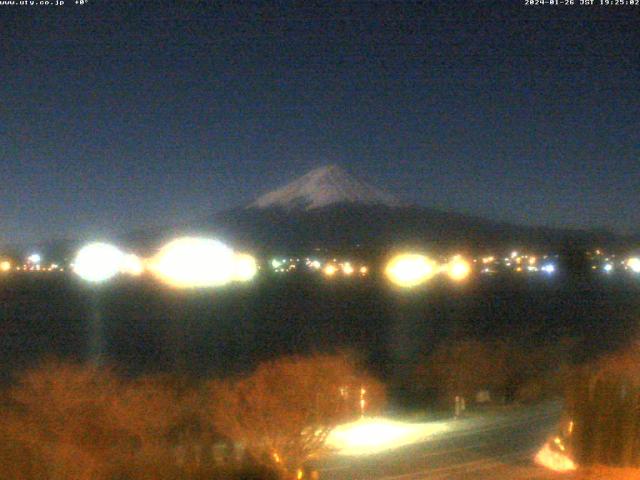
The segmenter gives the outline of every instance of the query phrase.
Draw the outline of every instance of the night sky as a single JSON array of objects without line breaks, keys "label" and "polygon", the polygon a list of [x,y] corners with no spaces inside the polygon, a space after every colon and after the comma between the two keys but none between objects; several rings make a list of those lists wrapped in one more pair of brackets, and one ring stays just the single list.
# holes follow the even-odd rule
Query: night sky
[{"label": "night sky", "polygon": [[357,1],[327,2],[129,2],[94,0],[81,7],[68,0],[66,7],[0,7],[0,181],[0,242],[31,242],[63,236],[90,238],[122,232],[139,226],[165,224],[240,205],[318,166],[335,162],[357,176],[415,203],[519,223],[574,227],[606,227],[621,232],[640,232],[640,7],[530,7],[522,1],[388,2]]}]

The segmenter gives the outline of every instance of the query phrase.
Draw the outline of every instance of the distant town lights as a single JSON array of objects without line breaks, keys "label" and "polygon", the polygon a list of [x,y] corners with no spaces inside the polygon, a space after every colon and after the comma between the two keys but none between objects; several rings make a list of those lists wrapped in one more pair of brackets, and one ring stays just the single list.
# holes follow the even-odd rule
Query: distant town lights
[{"label": "distant town lights", "polygon": [[342,265],[342,270],[345,275],[349,275],[353,274],[354,270],[353,266],[348,262],[347,262],[343,264]]},{"label": "distant town lights", "polygon": [[33,264],[38,264],[42,261],[42,257],[41,255],[37,253],[33,253],[27,257],[27,261]]},{"label": "distant town lights", "polygon": [[337,267],[332,264],[329,264],[324,267],[323,272],[326,276],[330,276],[328,277],[334,276],[337,271]]},{"label": "distant town lights", "polygon": [[541,267],[541,269],[542,271],[548,274],[552,274],[554,273],[556,269],[554,265],[552,264],[546,264]]}]

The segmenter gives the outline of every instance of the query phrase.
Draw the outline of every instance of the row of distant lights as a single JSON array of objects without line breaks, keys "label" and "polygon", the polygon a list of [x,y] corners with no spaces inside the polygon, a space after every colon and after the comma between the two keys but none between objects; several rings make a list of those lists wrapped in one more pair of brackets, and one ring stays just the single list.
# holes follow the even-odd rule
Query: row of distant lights
[{"label": "row of distant lights", "polygon": [[98,242],[87,245],[78,252],[72,265],[74,272],[86,281],[94,283],[104,282],[120,274],[139,275],[148,271],[165,283],[176,288],[197,288],[221,286],[234,282],[250,281],[257,273],[257,264],[255,258],[248,254],[235,252],[229,247],[217,240],[197,237],[183,237],[172,241],[161,248],[156,255],[148,259],[143,259],[133,254],[129,254],[110,244]]},{"label": "row of distant lights", "polygon": [[[459,255],[454,256],[447,264],[439,264],[428,257],[417,253],[403,253],[392,258],[387,264],[384,273],[391,283],[404,288],[411,288],[423,284],[439,273],[446,273],[453,281],[461,281],[467,278],[471,272],[471,264]],[[336,258],[323,264],[318,260],[306,258],[305,263],[310,270],[320,271],[327,277],[333,277],[339,274],[345,276],[351,276],[355,275],[364,276],[368,275],[369,271],[368,267],[364,265],[355,265],[348,261],[340,262]],[[296,270],[297,259],[289,258],[290,259],[276,258],[271,261],[271,266],[275,272],[282,273]]]},{"label": "row of distant lights", "polygon": [[[636,257],[632,257],[624,261],[619,262],[625,270],[630,270],[634,273],[640,273],[640,258]],[[614,272],[615,267],[613,262],[607,262],[602,265],[602,269],[606,273],[610,274]],[[594,266],[591,268],[595,269],[598,267]]]},{"label": "row of distant lights", "polygon": [[[179,288],[190,288],[222,286],[235,281],[249,281],[257,274],[257,264],[255,258],[247,254],[234,252],[231,248],[216,240],[204,238],[184,237],[175,240],[162,247],[154,257],[144,260],[133,254],[127,254],[115,246],[105,243],[93,243],[84,247],[78,252],[72,265],[74,272],[86,281],[94,283],[104,282],[122,273],[133,275],[140,275],[147,270],[169,285]],[[471,272],[471,264],[459,255],[453,257],[448,263],[441,265],[427,257],[419,254],[408,253],[396,256],[386,265],[385,274],[392,283],[402,287],[413,287],[423,283],[440,273],[446,273],[453,281],[461,281],[467,278]],[[340,271],[346,275],[353,275],[356,271],[349,261],[338,264],[327,263],[322,270],[325,275],[332,276]],[[358,268],[359,275],[365,275],[369,272],[365,265]],[[318,261],[309,261],[312,268],[320,269],[321,265]],[[280,265],[274,261],[271,266],[278,269]]]},{"label": "row of distant lights", "polygon": [[[185,237],[173,241],[165,245],[152,259],[144,260],[132,254],[126,254],[116,247],[105,243],[93,243],[82,248],[78,253],[72,266],[75,272],[83,279],[95,283],[105,281],[121,273],[139,275],[148,270],[169,285],[180,288],[221,286],[236,281],[247,281],[252,279],[258,271],[255,259],[249,255],[235,252],[221,242],[213,239]],[[422,284],[439,274],[445,274],[452,280],[458,282],[465,280],[471,273],[471,264],[460,255],[455,255],[448,262],[441,264],[424,255],[413,253],[405,253],[393,257],[386,266],[384,273],[393,284],[408,289]],[[307,266],[321,271],[330,278],[340,272],[348,276],[356,273],[356,268],[349,262],[330,262],[323,266],[319,261],[307,259]],[[274,259],[271,266],[277,271],[283,271],[284,261]],[[357,272],[361,275],[368,275],[368,267],[359,266]],[[547,266],[549,273],[553,267]]]},{"label": "row of distant lights", "polygon": [[[539,258],[534,255],[520,254],[516,251],[512,251],[509,257],[505,257],[503,261],[504,266],[516,272],[543,272],[550,275],[556,271],[556,267],[549,259],[549,255],[544,255],[541,263]],[[481,259],[483,266],[482,273],[497,273],[491,267],[501,263],[493,256],[488,256]]]},{"label": "row of distant lights", "polygon": [[[121,273],[139,275],[147,270],[169,285],[180,288],[221,286],[236,281],[249,281],[256,275],[258,269],[256,259],[249,254],[235,252],[220,241],[196,237],[183,237],[170,242],[160,249],[156,255],[149,259],[142,259],[133,254],[128,254],[108,243],[92,243],[82,248],[78,253],[71,268],[83,279],[96,283],[108,280]],[[391,258],[384,271],[388,279],[397,286],[409,288],[423,284],[438,274],[445,274],[453,281],[463,281],[471,274],[471,264],[460,255],[455,255],[447,262],[441,264],[424,255],[415,253],[404,253]],[[364,276],[368,274],[368,268],[364,266],[355,267],[349,262],[329,262],[323,266],[318,260],[306,259],[308,268],[320,270],[329,278],[340,272],[348,276],[357,273]],[[633,272],[640,273],[640,258],[633,257],[623,262]],[[551,262],[539,266],[540,271],[550,274],[555,272],[555,267]],[[285,261],[274,259],[271,266],[277,271],[283,271]],[[531,256],[526,261],[529,267],[538,270],[536,257]],[[509,259],[518,264],[525,262],[514,251]],[[484,257],[481,262],[486,265],[495,262],[495,257]],[[604,270],[609,272],[613,267],[608,268],[606,263]],[[8,266],[2,263],[0,269]]]},{"label": "row of distant lights", "polygon": [[[348,261],[340,262],[335,258],[323,264],[320,260],[308,258],[305,258],[305,266],[312,271],[321,271],[325,276],[330,277],[340,274],[347,276],[358,274],[365,277],[368,273],[368,267],[365,265],[355,265]],[[275,258],[271,260],[271,266],[276,273],[284,273],[296,271],[299,259],[289,258]]]},{"label": "row of distant lights", "polygon": [[[15,271],[46,272],[63,271],[65,270],[56,263],[52,263],[48,266],[41,265],[42,259],[39,254],[35,253],[26,258],[27,263],[15,267]],[[9,260],[0,261],[0,272],[4,273],[9,272],[14,268],[12,264]]]},{"label": "row of distant lights", "polygon": [[[331,277],[336,275],[337,273],[341,273],[346,276],[350,276],[356,273],[356,268],[349,262],[344,262],[340,263],[330,263],[326,264],[322,270],[325,276]],[[357,267],[357,273],[362,276],[366,276],[368,273],[368,267],[364,266],[359,266],[361,267]]]}]

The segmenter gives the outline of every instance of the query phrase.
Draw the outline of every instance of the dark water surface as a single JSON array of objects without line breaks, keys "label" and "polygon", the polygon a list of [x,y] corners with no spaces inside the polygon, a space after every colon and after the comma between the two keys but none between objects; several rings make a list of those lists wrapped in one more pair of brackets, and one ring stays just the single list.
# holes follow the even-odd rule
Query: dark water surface
[{"label": "dark water surface", "polygon": [[[50,356],[84,359],[103,349],[107,361],[130,373],[166,371],[181,368],[198,375],[220,375],[247,370],[259,361],[288,353],[301,353],[349,348],[358,350],[376,372],[390,377],[441,342],[457,337],[508,338],[530,343],[552,341],[565,337],[578,338],[585,359],[616,348],[637,338],[640,315],[640,281],[618,278],[574,278],[478,277],[461,286],[435,282],[412,292],[400,292],[373,278],[344,280],[299,276],[264,277],[252,283],[215,290],[173,292],[148,280],[123,280],[98,287],[88,287],[69,275],[22,275],[0,278],[0,361],[5,379],[13,371]],[[95,319],[102,319],[102,330],[96,326]]]}]

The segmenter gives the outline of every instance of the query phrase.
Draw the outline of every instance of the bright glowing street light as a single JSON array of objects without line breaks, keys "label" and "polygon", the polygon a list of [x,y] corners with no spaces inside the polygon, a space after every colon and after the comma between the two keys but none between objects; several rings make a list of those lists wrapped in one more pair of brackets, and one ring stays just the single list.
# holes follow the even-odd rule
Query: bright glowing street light
[{"label": "bright glowing street light", "polygon": [[41,254],[35,253],[30,255],[27,258],[28,262],[32,263],[33,264],[39,264],[42,260]]},{"label": "bright glowing street light", "polygon": [[548,274],[552,274],[554,273],[556,269],[554,265],[552,264],[546,264],[542,266],[540,270]]},{"label": "bright glowing street light", "polygon": [[5,260],[0,263],[0,270],[3,272],[8,272],[11,268],[11,264],[10,262]]},{"label": "bright glowing street light", "polygon": [[93,283],[97,283],[105,281],[113,277],[119,273],[123,262],[124,254],[115,246],[106,243],[96,242],[88,245],[82,248],[78,253],[73,263],[75,273],[85,280]]},{"label": "bright glowing street light", "polygon": [[313,269],[317,270],[321,268],[321,264],[320,261],[316,260],[314,260],[309,263],[309,267]]},{"label": "bright glowing street light", "polygon": [[391,282],[401,287],[409,288],[417,286],[427,281],[437,273],[436,265],[434,261],[424,255],[408,253],[398,255],[391,260],[386,266],[385,273]]},{"label": "bright glowing street light", "polygon": [[332,264],[329,264],[324,267],[323,272],[326,276],[330,276],[328,277],[334,276],[337,271],[337,270],[336,266]]},{"label": "bright glowing street light", "polygon": [[237,281],[249,281],[253,279],[257,273],[257,263],[255,258],[249,254],[239,253],[234,255],[234,268],[233,279]]},{"label": "bright glowing street light", "polygon": [[221,286],[231,282],[236,272],[236,265],[234,253],[230,248],[217,240],[195,237],[184,237],[172,241],[163,247],[152,260],[149,267],[162,281],[176,288],[197,288]]},{"label": "bright glowing street light", "polygon": [[[115,246],[106,243],[96,242],[87,245],[80,249],[76,256],[72,267],[76,274],[86,281],[97,284],[109,280],[121,272],[127,256]],[[90,359],[97,364],[101,363],[106,352],[106,338],[104,332],[103,310],[100,306],[101,290],[96,288],[91,292],[92,304],[91,314],[88,319],[89,332],[88,345],[88,354]]]},{"label": "bright glowing street light", "polygon": [[640,258],[636,257],[632,257],[627,260],[627,267],[631,269],[634,273],[640,273]]},{"label": "bright glowing street light", "polygon": [[471,267],[468,261],[464,260],[460,255],[455,255],[452,259],[445,267],[446,272],[451,279],[455,281],[461,281],[467,278],[471,272]]},{"label": "bright glowing street light", "polygon": [[347,262],[343,264],[342,265],[342,270],[345,275],[349,275],[353,274],[354,270],[353,266],[348,262]]}]

